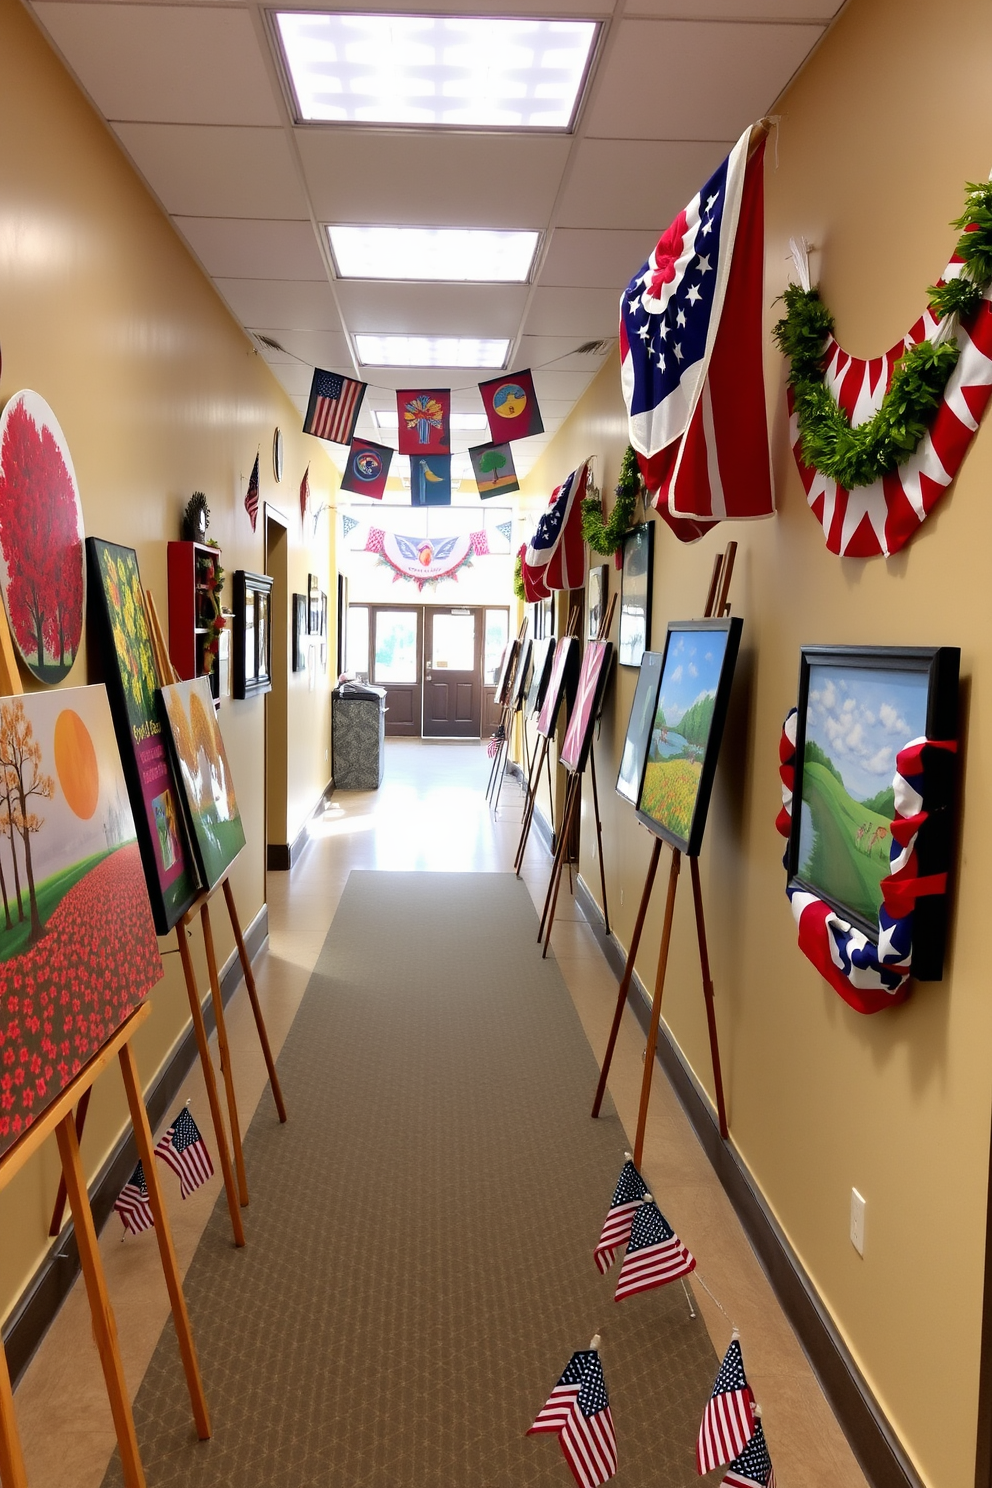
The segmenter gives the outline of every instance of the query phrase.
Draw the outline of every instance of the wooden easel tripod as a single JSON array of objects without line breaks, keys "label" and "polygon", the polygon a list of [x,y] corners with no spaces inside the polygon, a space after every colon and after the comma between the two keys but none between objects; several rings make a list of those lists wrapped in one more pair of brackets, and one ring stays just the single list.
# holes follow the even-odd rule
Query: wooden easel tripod
[{"label": "wooden easel tripod", "polygon": [[[521,833],[515,858],[515,873],[519,877],[532,824],[537,794],[540,787],[542,769],[546,769],[552,817],[550,824],[553,844],[557,842],[554,826],[554,794],[549,753],[551,737],[542,735],[540,747],[535,751],[528,776],[527,791],[522,821]],[[579,606],[573,606],[570,611],[564,638],[578,635],[580,612]]]},{"label": "wooden easel tripod", "polygon": [[[654,986],[633,1155],[635,1166],[641,1162],[660,1021],[660,1015],[671,937],[676,893],[682,854],[673,847],[660,947]],[[698,860],[694,856],[690,860],[694,910],[720,1133],[725,1141],[729,1134],[726,1112],[712,982],[709,961]],[[636,956],[660,858],[662,840],[655,836],[643,890],[619,989],[614,1017],[591,1113],[595,1119],[600,1112],[624,1009],[632,980]],[[716,556],[703,617],[720,617],[729,612],[728,597],[738,544],[731,542],[723,554]]]}]

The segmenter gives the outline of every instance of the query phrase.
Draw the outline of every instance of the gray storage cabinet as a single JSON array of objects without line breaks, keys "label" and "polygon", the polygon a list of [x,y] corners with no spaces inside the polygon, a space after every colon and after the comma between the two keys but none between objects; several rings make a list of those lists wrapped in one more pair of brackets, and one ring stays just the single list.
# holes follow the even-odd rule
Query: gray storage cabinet
[{"label": "gray storage cabinet", "polygon": [[332,772],[334,788],[341,790],[365,790],[378,789],[382,782],[384,767],[384,732],[385,694],[365,688],[362,692],[335,689],[332,695]]}]

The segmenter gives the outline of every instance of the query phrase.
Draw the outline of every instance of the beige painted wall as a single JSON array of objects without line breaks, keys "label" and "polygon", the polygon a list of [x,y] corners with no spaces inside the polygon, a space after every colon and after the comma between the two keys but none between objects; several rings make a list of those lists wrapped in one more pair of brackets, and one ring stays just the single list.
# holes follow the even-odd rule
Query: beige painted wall
[{"label": "beige painted wall", "polygon": [[[992,733],[992,636],[987,559],[992,532],[992,429],[986,419],[953,490],[905,551],[890,560],[840,560],[828,553],[802,493],[788,447],[782,359],[767,338],[766,371],[779,515],[764,523],[723,525],[694,547],[682,547],[658,521],[653,639],[661,643],[667,620],[700,614],[714,553],[732,537],[741,544],[731,601],[746,623],[736,693],[701,861],[733,1139],[926,1482],[942,1488],[970,1488],[973,1481],[992,1071],[986,892],[992,873],[992,801],[983,764]],[[800,646],[803,642],[960,645],[962,649],[962,819],[948,961],[942,985],[919,985],[905,1007],[867,1019],[849,1010],[798,952],[774,824],[780,801],[776,751],[782,719],[795,700]],[[767,154],[766,299],[770,327],[773,301],[785,285],[788,236],[803,234],[818,248],[812,263],[844,344],[854,355],[878,355],[910,328],[955,242],[948,220],[962,211],[964,181],[985,179],[992,164],[992,10],[981,0],[854,0],[781,104],[781,137]],[[536,498],[594,449],[607,490],[614,484],[625,439],[615,362],[606,368],[526,485]],[[664,1015],[701,1085],[712,1086],[687,883],[681,890]],[[631,809],[602,787],[612,915],[621,942],[628,943],[650,845]],[[599,746],[600,780],[613,781],[636,674],[621,668]],[[848,1239],[851,1185],[867,1198],[867,1244],[861,1260]],[[637,970],[650,986],[660,931],[660,888]],[[589,816],[583,828],[583,878],[598,893]]]},{"label": "beige painted wall", "polygon": [[[66,434],[80,485],[86,532],[136,547],[145,584],[154,591],[163,620],[167,614],[166,540],[179,536],[180,512],[194,488],[206,491],[211,509],[211,534],[222,545],[225,569],[263,569],[262,523],[253,535],[242,501],[256,450],[260,449],[261,497],[281,508],[288,518],[290,582],[301,591],[311,570],[331,594],[333,524],[328,514],[303,537],[298,507],[298,486],[308,460],[315,508],[334,501],[338,475],[317,441],[299,434],[299,417],[17,0],[0,2],[0,346],[0,403],[21,387],[35,388],[52,404]],[[234,869],[233,884],[244,925],[255,917],[264,903],[263,779],[265,703],[260,700],[223,703],[220,718],[246,828],[247,846]],[[272,823],[274,840],[292,840],[329,778],[329,677],[313,691],[291,679],[285,740],[276,740],[271,762],[292,780],[281,822]],[[58,1175],[53,1143],[0,1197],[0,1317],[4,1317],[43,1253]],[[186,1027],[189,1014],[176,956],[169,956],[166,977],[152,993],[153,1015],[134,1040],[142,1079],[149,1083]],[[126,1108],[115,1068],[98,1082],[83,1145],[87,1173],[94,1176],[123,1128]],[[278,423],[286,438],[285,480],[275,485],[270,446]],[[233,944],[223,916],[215,917],[221,956],[227,958]],[[72,671],[70,686],[88,682],[85,652]]]}]

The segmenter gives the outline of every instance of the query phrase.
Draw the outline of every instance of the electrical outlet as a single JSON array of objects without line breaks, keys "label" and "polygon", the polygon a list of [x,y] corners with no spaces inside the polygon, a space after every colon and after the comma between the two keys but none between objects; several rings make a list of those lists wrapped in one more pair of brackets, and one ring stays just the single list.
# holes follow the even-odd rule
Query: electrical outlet
[{"label": "electrical outlet", "polygon": [[851,1189],[850,1236],[851,1242],[859,1255],[864,1256],[865,1236],[866,1201],[856,1188]]}]

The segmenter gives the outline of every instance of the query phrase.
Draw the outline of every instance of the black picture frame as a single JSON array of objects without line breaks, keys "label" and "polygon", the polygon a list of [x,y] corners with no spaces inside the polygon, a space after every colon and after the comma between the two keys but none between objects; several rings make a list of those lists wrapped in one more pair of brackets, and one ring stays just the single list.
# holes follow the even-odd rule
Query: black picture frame
[{"label": "black picture frame", "polygon": [[[669,622],[654,715],[637,802],[638,820],[688,857],[697,857],[701,848],[743,626],[740,616],[719,619]],[[687,736],[680,733],[679,726],[691,718],[692,724]]]},{"label": "black picture frame", "polygon": [[233,580],[234,607],[232,687],[234,699],[243,700],[270,691],[272,686],[271,670],[272,600],[273,579],[269,576],[236,569]]},{"label": "black picture frame", "polygon": [[306,595],[296,593],[292,594],[292,643],[291,666],[294,673],[305,672],[307,664],[306,651],[308,629],[308,599]]},{"label": "black picture frame", "polygon": [[554,599],[550,595],[543,599],[535,602],[531,606],[533,614],[533,631],[535,639],[546,639],[554,636],[555,624]]},{"label": "black picture frame", "polygon": [[618,794],[636,808],[639,798],[660,683],[663,653],[655,651],[644,651],[628,722],[615,789]]},{"label": "black picture frame", "polygon": [[526,698],[525,710],[527,715],[532,717],[538,713],[543,702],[551,670],[555,647],[554,637],[545,637],[534,641],[533,645],[531,673]]},{"label": "black picture frame", "polygon": [[349,587],[347,575],[338,573],[337,578],[337,626],[336,643],[337,675],[342,675],[346,669],[349,599]]},{"label": "black picture frame", "polygon": [[520,711],[524,706],[530,681],[530,677],[533,653],[535,644],[532,639],[528,638],[523,641],[519,656],[511,693],[514,711]]},{"label": "black picture frame", "polygon": [[320,594],[319,577],[311,572],[308,576],[308,587],[309,615],[308,630],[310,634],[316,635],[320,634]]},{"label": "black picture frame", "polygon": [[590,568],[588,577],[586,638],[592,639],[597,636],[608,594],[608,582],[609,564],[602,564]]},{"label": "black picture frame", "polygon": [[631,528],[623,538],[619,631],[617,651],[619,665],[639,667],[644,651],[650,648],[654,553],[654,522],[646,522]]},{"label": "black picture frame", "polygon": [[[846,899],[837,889],[838,880],[824,851],[815,864],[816,845],[807,857],[810,833],[816,838],[816,816],[828,808],[834,820],[865,818],[849,840],[840,828],[830,836],[837,858],[842,854],[860,867],[855,855],[871,857],[880,823],[893,818],[885,798],[895,767],[895,754],[915,737],[948,740],[957,738],[960,649],[955,647],[872,647],[814,645],[801,647],[792,824],[786,856],[788,886],[816,895],[877,946],[879,923],[850,892]],[[930,751],[926,771],[925,822],[920,826],[915,845],[920,877],[949,872],[952,859],[956,755],[943,751]],[[875,742],[875,733],[865,731],[863,716],[873,717],[891,746],[891,767],[877,755],[867,757],[881,788],[876,796],[857,798],[850,790],[864,773],[849,757],[851,733],[839,736],[830,753],[816,739],[836,710],[834,697],[842,690],[841,714],[850,713],[852,729],[861,724],[858,746]],[[921,981],[941,980],[946,939],[947,897],[940,894],[920,897],[913,912],[911,975]],[[903,699],[914,700],[895,717],[881,713]],[[866,823],[872,832],[867,853],[858,835]],[[824,700],[825,683],[833,683],[834,696]],[[824,771],[837,777],[837,787],[823,780]],[[887,858],[881,857],[877,869],[887,871]],[[853,816],[844,809],[849,801],[857,808]],[[824,808],[824,794],[836,797]]]},{"label": "black picture frame", "polygon": [[566,725],[575,701],[580,667],[580,639],[574,635],[561,637],[555,645],[547,683],[538,713],[537,730],[541,736],[550,738],[554,735],[563,702],[566,709]]},{"label": "black picture frame", "polygon": [[503,706],[509,701],[521,645],[520,639],[515,637],[508,641],[504,649],[496,679],[494,701],[497,706]]}]

